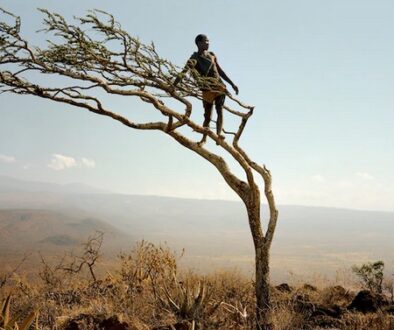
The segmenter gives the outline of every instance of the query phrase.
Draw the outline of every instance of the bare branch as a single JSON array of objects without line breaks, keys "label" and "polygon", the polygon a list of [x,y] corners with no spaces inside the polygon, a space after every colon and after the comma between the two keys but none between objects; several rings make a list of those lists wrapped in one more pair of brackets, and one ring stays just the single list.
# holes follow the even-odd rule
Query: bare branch
[{"label": "bare branch", "polygon": [[70,274],[76,274],[80,272],[85,265],[88,269],[90,274],[94,282],[97,282],[97,278],[95,274],[94,269],[96,263],[100,256],[100,250],[102,245],[104,232],[97,231],[96,233],[88,238],[87,242],[83,244],[83,251],[82,255],[78,256],[71,254],[72,261],[66,263],[65,261],[58,265],[56,268]]}]

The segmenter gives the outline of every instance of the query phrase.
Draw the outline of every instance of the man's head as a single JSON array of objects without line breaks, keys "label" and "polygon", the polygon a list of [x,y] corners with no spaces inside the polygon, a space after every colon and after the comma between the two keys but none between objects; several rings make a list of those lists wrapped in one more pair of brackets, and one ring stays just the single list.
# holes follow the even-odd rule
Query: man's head
[{"label": "man's head", "polygon": [[196,35],[195,42],[199,50],[208,50],[209,46],[209,40],[207,36],[203,34]]}]

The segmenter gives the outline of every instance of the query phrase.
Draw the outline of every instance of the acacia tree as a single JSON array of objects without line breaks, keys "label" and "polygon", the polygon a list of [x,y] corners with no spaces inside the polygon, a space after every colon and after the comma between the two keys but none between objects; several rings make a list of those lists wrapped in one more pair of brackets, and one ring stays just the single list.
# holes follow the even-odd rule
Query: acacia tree
[{"label": "acacia tree", "polygon": [[[41,32],[52,33],[52,39],[42,48],[32,46],[20,34],[21,23],[20,18],[6,11],[1,8],[0,35],[0,92],[35,96],[70,105],[101,115],[109,117],[128,127],[139,130],[154,130],[162,132],[211,163],[219,172],[231,189],[238,195],[245,205],[255,250],[255,288],[257,305],[256,310],[257,325],[259,329],[268,329],[270,300],[269,289],[269,255],[278,216],[271,187],[271,173],[266,167],[255,162],[249,156],[239,145],[239,140],[249,119],[253,113],[253,107],[245,105],[228,93],[234,104],[242,109],[238,111],[225,105],[225,110],[239,118],[239,125],[234,132],[224,131],[230,138],[226,140],[221,139],[216,133],[192,120],[193,99],[201,99],[201,85],[213,83],[207,78],[203,79],[197,75],[186,75],[176,90],[170,85],[181,69],[159,56],[153,43],[148,45],[129,35],[111,15],[101,11],[92,11],[83,17],[75,18],[74,24],[67,22],[61,15],[40,9],[44,16],[44,26]],[[151,105],[151,109],[162,117],[160,121],[137,122],[130,117],[114,111],[105,105],[102,92],[113,95],[136,98]],[[263,179],[265,198],[268,204],[269,217],[264,231],[261,222],[261,198],[258,183],[259,178]],[[191,136],[205,134],[218,145],[214,152],[207,147],[198,143]],[[221,154],[224,153],[242,169],[244,176],[240,177],[234,174]],[[45,86],[44,77],[63,77],[53,79]]]}]

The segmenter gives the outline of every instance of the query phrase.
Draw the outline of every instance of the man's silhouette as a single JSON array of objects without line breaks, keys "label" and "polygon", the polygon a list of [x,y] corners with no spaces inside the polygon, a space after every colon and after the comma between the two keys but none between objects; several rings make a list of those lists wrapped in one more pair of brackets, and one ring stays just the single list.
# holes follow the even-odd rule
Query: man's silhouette
[{"label": "man's silhouette", "polygon": [[[203,127],[208,129],[211,118],[213,105],[214,103],[217,113],[217,122],[216,127],[217,135],[224,140],[222,133],[223,119],[223,107],[227,90],[225,85],[221,79],[222,78],[231,85],[237,95],[238,93],[238,88],[225,73],[219,65],[216,57],[213,52],[208,52],[209,44],[209,40],[207,36],[200,33],[195,39],[195,42],[198,48],[198,51],[193,53],[182,72],[175,80],[173,84],[175,86],[179,83],[185,73],[189,70],[196,71],[200,77],[196,77],[202,92],[204,111],[204,118]],[[205,132],[200,143],[201,144],[205,143],[207,135]]]}]

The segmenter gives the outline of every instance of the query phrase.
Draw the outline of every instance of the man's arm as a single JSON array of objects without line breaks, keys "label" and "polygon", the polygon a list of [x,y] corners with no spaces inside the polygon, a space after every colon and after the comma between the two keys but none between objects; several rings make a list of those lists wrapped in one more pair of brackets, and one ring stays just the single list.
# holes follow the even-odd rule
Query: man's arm
[{"label": "man's arm", "polygon": [[217,60],[216,56],[214,56],[214,60],[219,74],[223,79],[231,85],[237,95],[238,95],[239,90],[238,88],[231,80],[222,69],[218,63]]},{"label": "man's arm", "polygon": [[175,88],[177,85],[183,78],[187,72],[195,66],[195,64],[192,59],[189,59],[186,64],[181,73],[177,75],[177,76],[172,85]]}]

